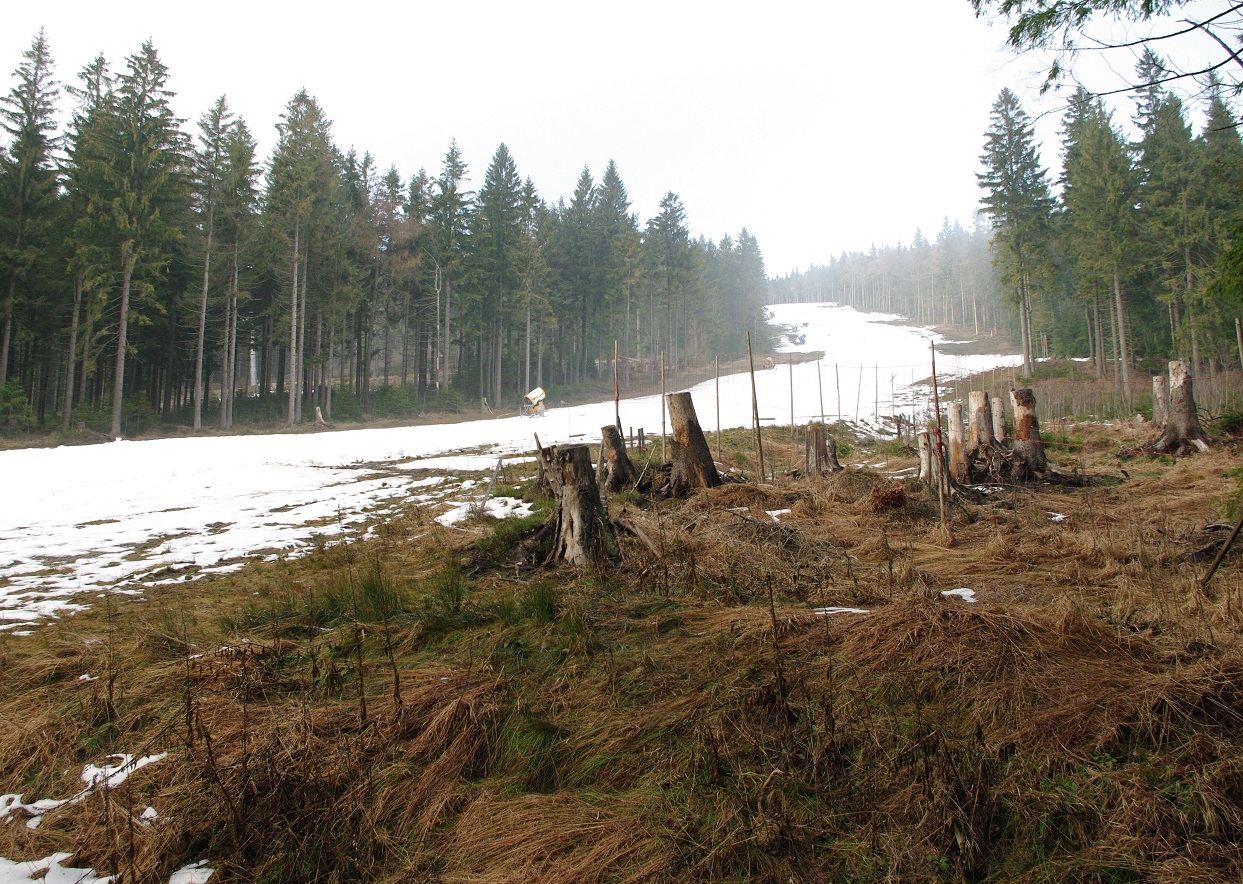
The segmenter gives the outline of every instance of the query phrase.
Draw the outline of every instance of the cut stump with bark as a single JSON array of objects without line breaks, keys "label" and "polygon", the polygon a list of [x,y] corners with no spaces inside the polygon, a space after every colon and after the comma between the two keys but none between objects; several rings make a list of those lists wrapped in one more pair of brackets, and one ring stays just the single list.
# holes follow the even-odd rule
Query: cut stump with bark
[{"label": "cut stump with bark", "polygon": [[837,459],[835,440],[828,436],[823,425],[819,423],[815,423],[808,426],[805,472],[821,474],[836,472],[844,469]]},{"label": "cut stump with bark", "polygon": [[590,566],[600,563],[604,556],[602,527],[606,518],[592,466],[589,448],[585,444],[556,448],[553,458],[553,484],[557,486],[556,539],[551,559],[579,566]]},{"label": "cut stump with bark", "polygon": [[1154,452],[1178,454],[1188,454],[1195,450],[1204,451],[1209,450],[1209,438],[1200,425],[1193,393],[1193,383],[1188,364],[1182,360],[1169,362],[1167,412],[1163,433],[1158,439],[1145,448]]},{"label": "cut stump with bark", "polygon": [[631,487],[638,481],[638,475],[627,454],[624,438],[615,425],[601,427],[602,438],[598,474],[599,485],[603,493],[616,493]]},{"label": "cut stump with bark", "polygon": [[969,480],[968,471],[968,463],[964,441],[964,433],[961,404],[957,402],[950,402],[947,408],[947,431],[949,466],[950,475],[955,482],[965,483]]},{"label": "cut stump with bark", "polygon": [[1010,394],[1015,423],[1013,449],[1016,462],[1016,478],[1023,480],[1048,473],[1049,467],[1040,435],[1036,409],[1036,400],[1033,391],[1029,388],[1012,390]]},{"label": "cut stump with bark", "polygon": [[982,450],[988,451],[997,444],[993,428],[989,394],[985,391],[971,391],[969,395],[969,408],[970,414],[967,441],[967,456],[972,459]]},{"label": "cut stump with bark", "polygon": [[670,450],[672,462],[670,485],[672,495],[682,498],[693,489],[718,486],[722,483],[704,435],[698,421],[690,392],[669,393],[666,398],[672,429]]},{"label": "cut stump with bark", "polygon": [[995,396],[990,398],[990,406],[993,429],[993,437],[995,441],[999,446],[1003,445],[1007,440],[1004,405],[1004,400],[1002,396]]},{"label": "cut stump with bark", "polygon": [[1152,418],[1154,425],[1164,427],[1168,419],[1168,378],[1164,375],[1154,375],[1152,379]]}]

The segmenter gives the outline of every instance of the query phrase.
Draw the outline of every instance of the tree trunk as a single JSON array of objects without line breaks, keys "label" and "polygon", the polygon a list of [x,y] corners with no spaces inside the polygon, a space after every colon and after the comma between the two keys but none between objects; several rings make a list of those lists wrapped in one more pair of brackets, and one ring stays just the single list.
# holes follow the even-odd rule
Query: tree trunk
[{"label": "tree trunk", "polygon": [[1161,437],[1149,446],[1154,451],[1179,454],[1190,453],[1192,448],[1207,452],[1209,445],[1209,438],[1199,424],[1193,393],[1193,384],[1188,365],[1185,361],[1170,361],[1169,366],[1169,383],[1167,417]]},{"label": "tree trunk", "polygon": [[290,333],[290,380],[288,392],[287,415],[287,423],[290,427],[295,423],[296,415],[296,385],[297,362],[296,356],[297,348],[298,318],[299,290],[298,286],[300,222],[300,218],[295,220],[295,233],[293,245],[293,270],[291,302]]},{"label": "tree trunk", "polygon": [[114,384],[110,432],[114,439],[121,437],[121,428],[126,356],[128,316],[131,285],[136,258],[133,243],[126,243],[122,250],[123,269],[121,291],[121,298],[118,325],[118,341],[114,372]]},{"label": "tree trunk", "polygon": [[615,493],[633,486],[638,479],[638,475],[627,455],[624,438],[615,425],[601,427],[602,436],[601,451],[598,470],[598,479],[601,490],[605,493]]},{"label": "tree trunk", "polygon": [[578,566],[590,566],[600,563],[604,558],[602,527],[606,515],[593,473],[589,448],[585,445],[575,445],[555,449],[553,466],[558,502],[556,539],[552,558]]},{"label": "tree trunk", "polygon": [[77,340],[83,285],[83,275],[81,270],[74,275],[74,300],[69,341],[64,403],[62,421],[62,431],[67,433],[71,426],[74,380],[76,361]]},{"label": "tree trunk", "polygon": [[968,465],[964,440],[964,433],[961,404],[957,402],[950,402],[947,407],[949,467],[951,476],[956,482],[963,483],[968,482]]},{"label": "tree trunk", "polygon": [[1168,406],[1168,377],[1163,375],[1152,376],[1152,419],[1154,424],[1164,428],[1167,424],[1169,415]]},{"label": "tree trunk", "polygon": [[1011,391],[1011,399],[1015,417],[1015,430],[1013,448],[1019,467],[1021,479],[1048,472],[1048,465],[1039,431],[1034,393],[1028,388]]},{"label": "tree trunk", "polygon": [[200,430],[202,426],[201,416],[204,393],[203,364],[205,335],[208,301],[214,214],[214,203],[209,198],[206,228],[206,240],[203,270],[203,280],[201,296],[195,368],[195,380],[193,430]]},{"label": "tree trunk", "polygon": [[966,446],[968,459],[974,457],[982,450],[989,450],[997,445],[992,425],[992,418],[990,406],[990,397],[986,391],[970,391],[969,398],[970,421]]},{"label": "tree trunk", "polygon": [[990,397],[990,405],[992,424],[993,437],[999,446],[1004,445],[1007,439],[1004,406],[1004,399],[1000,396]]},{"label": "tree trunk", "polygon": [[807,438],[807,455],[805,467],[805,471],[809,473],[813,472],[820,474],[835,472],[844,469],[837,460],[835,440],[827,436],[824,425],[817,423],[809,426]]},{"label": "tree trunk", "polygon": [[1120,275],[1116,267],[1113,276],[1114,291],[1118,320],[1118,335],[1120,360],[1124,394],[1124,401],[1129,412],[1131,406],[1132,396],[1129,365],[1130,357],[1126,333],[1126,323],[1123,305]]},{"label": "tree trunk", "polygon": [[671,491],[676,496],[684,496],[692,489],[704,487],[714,487],[722,483],[696,415],[690,392],[669,393],[666,398],[672,430],[671,449],[672,470],[671,475]]}]

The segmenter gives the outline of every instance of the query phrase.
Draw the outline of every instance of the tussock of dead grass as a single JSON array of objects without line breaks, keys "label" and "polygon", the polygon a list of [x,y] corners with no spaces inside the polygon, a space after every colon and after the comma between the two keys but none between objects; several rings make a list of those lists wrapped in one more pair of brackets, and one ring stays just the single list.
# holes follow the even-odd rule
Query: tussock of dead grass
[{"label": "tussock of dead grass", "polygon": [[[82,764],[112,752],[171,752],[169,761],[146,768],[119,790],[49,815],[39,829],[0,825],[0,855],[25,859],[76,846],[76,862],[142,879],[208,855],[226,880],[537,881],[744,880],[1224,880],[1243,874],[1243,650],[1243,572],[1232,556],[1205,597],[1192,581],[1216,505],[1231,488],[1228,453],[1176,461],[1128,462],[1129,482],[1082,489],[1008,489],[950,507],[953,547],[942,541],[936,502],[915,483],[860,469],[773,486],[729,485],[629,514],[660,553],[627,536],[615,568],[587,575],[490,565],[464,547],[486,528],[408,540],[398,535],[241,575],[106,617],[91,613],[6,645],[0,684],[0,791],[26,791],[28,799],[69,795]],[[395,587],[392,606],[350,602],[372,568]],[[1094,442],[1075,454],[1082,469],[1117,472],[1109,449]],[[149,803],[161,811],[155,827],[130,826],[127,820]],[[550,597],[540,616],[522,601],[536,584]],[[975,589],[977,605],[939,595],[955,586]],[[867,614],[813,614],[816,606],[866,607]],[[442,574],[459,575],[447,595]]]}]

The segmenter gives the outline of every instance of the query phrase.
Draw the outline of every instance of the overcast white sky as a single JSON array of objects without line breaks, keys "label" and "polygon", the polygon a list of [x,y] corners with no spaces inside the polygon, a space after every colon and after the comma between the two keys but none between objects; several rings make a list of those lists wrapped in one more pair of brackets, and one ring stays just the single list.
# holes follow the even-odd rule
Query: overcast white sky
[{"label": "overcast white sky", "polygon": [[[671,189],[682,198],[693,234],[716,239],[746,227],[758,238],[772,276],[876,244],[909,242],[918,226],[932,239],[944,216],[970,226],[979,199],[975,176],[992,102],[1003,85],[1014,89],[1032,112],[1038,110],[1036,64],[1004,50],[1005,28],[976,20],[967,0],[703,2],[636,0],[624,3],[543,2],[272,3],[219,0],[207,6],[161,2],[62,0],[51,7],[25,3],[6,11],[0,39],[0,71],[13,71],[38,28],[46,27],[61,81],[74,83],[77,71],[101,50],[116,68],[150,36],[168,68],[179,114],[193,122],[222,92],[260,140],[263,157],[271,153],[278,117],[294,92],[305,86],[332,119],[338,145],[371,151],[382,169],[394,163],[404,178],[423,167],[435,175],[451,139],[457,138],[476,188],[498,143],[507,142],[522,175],[531,177],[546,200],[568,197],[584,164],[599,178],[609,158],[615,159],[642,222],[655,214],[661,196]],[[1042,136],[1056,136],[1056,112],[1039,123]],[[1047,165],[1057,165],[1056,143],[1050,139],[1043,154]]]}]

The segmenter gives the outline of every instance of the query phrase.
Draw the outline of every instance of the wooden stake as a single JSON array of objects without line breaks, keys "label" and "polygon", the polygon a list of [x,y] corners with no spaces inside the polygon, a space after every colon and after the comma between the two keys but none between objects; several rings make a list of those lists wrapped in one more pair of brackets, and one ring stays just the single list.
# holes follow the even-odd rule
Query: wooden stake
[{"label": "wooden stake", "polygon": [[817,363],[817,373],[819,400],[821,423],[822,427],[825,423],[825,417],[823,401],[823,390],[821,372],[821,362],[818,358]]},{"label": "wooden stake", "polygon": [[842,419],[842,410],[840,380],[840,371],[838,363],[835,363],[836,393],[837,391],[837,419],[840,423]]},{"label": "wooden stake", "polygon": [[[793,372],[794,366],[792,353],[789,357],[790,406],[791,422],[791,439],[792,459],[794,449],[796,445],[795,414],[794,409],[794,383]],[[791,463],[793,467],[793,460]]]},{"label": "wooden stake", "polygon": [[946,526],[945,489],[945,467],[944,448],[941,427],[939,393],[936,376],[935,359],[935,343],[930,343],[935,426],[935,451],[931,453],[937,458],[938,492],[941,525]]},{"label": "wooden stake", "polygon": [[613,370],[615,393],[615,425],[620,435],[621,431],[619,403],[618,359],[618,343],[615,339]]},{"label": "wooden stake", "polygon": [[1243,368],[1243,324],[1240,319],[1241,318],[1236,317],[1235,322],[1236,336],[1240,357],[1241,368]]},{"label": "wooden stake", "polygon": [[666,394],[665,363],[664,354],[662,351],[660,359],[661,381],[662,422],[661,445],[661,464],[667,462],[666,451]]},{"label": "wooden stake", "polygon": [[758,404],[755,381],[753,353],[752,348],[750,331],[747,331],[747,340],[753,411],[753,423],[761,481],[765,481],[765,470],[758,410]]},{"label": "wooden stake", "polygon": [[716,400],[717,438],[716,437],[717,447],[716,460],[721,461],[721,430],[719,376],[719,355],[714,360]]}]

